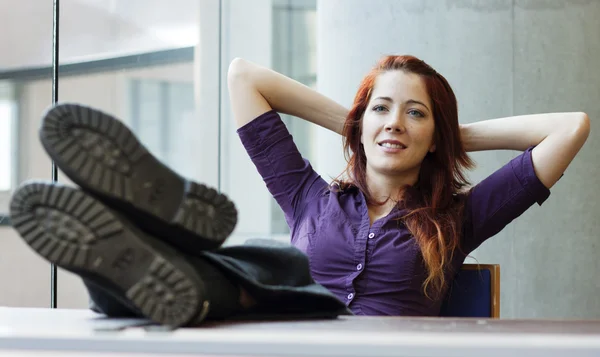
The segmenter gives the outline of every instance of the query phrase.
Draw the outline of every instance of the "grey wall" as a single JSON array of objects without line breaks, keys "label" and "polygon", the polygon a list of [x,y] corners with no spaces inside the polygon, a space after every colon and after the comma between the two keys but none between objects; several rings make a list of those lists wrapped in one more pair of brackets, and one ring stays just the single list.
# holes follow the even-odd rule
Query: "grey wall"
[{"label": "grey wall", "polygon": [[[350,105],[360,80],[382,54],[413,54],[430,63],[450,81],[458,97],[460,120],[465,123],[498,117],[539,112],[564,111],[586,111],[594,123],[600,115],[600,61],[600,0],[462,0],[319,0],[318,5],[318,89],[344,105]],[[507,318],[600,318],[600,266],[599,193],[596,189],[600,160],[596,158],[600,133],[592,123],[592,132],[585,146],[552,192],[551,198],[541,207],[536,205],[473,253],[479,263],[501,263],[501,316]],[[334,135],[321,131],[318,138],[321,152],[332,152],[319,160],[318,171],[335,176],[344,165],[340,154],[341,141]],[[479,166],[470,176],[475,184],[519,153],[510,151],[499,151],[472,154]]]}]

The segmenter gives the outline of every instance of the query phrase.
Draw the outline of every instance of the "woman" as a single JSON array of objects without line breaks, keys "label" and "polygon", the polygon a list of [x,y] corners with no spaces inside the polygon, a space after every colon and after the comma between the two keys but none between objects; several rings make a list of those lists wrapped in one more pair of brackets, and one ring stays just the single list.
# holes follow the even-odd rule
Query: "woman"
[{"label": "woman", "polygon": [[[445,79],[423,62],[409,55],[384,57],[362,83],[350,111],[314,91],[282,75],[240,59],[233,60],[229,70],[229,91],[240,138],[270,191],[284,211],[291,230],[292,247],[248,246],[218,248],[234,228],[237,216],[231,201],[203,185],[187,181],[156,160],[117,119],[91,108],[67,104],[54,106],[45,114],[40,135],[45,149],[65,174],[81,189],[40,182],[26,183],[14,194],[10,210],[13,224],[29,245],[44,258],[83,277],[96,310],[111,316],[141,315],[160,323],[177,326],[198,324],[205,319],[268,317],[334,317],[341,314],[437,316],[444,293],[465,256],[536,202],[541,204],[589,135],[589,120],[584,113],[568,113],[515,117],[459,126],[455,96]],[[301,156],[277,113],[288,113],[342,134],[350,158],[346,177],[328,185]],[[469,191],[462,190],[467,183],[462,172],[472,165],[465,151],[511,149],[525,152]]]},{"label": "woman", "polygon": [[[242,141],[271,192],[283,209],[292,233],[292,243],[308,255],[313,278],[347,303],[354,313],[372,315],[438,315],[444,292],[467,255],[536,202],[541,204],[586,140],[590,129],[589,118],[583,113],[564,113],[531,115],[485,121],[459,126],[456,99],[446,79],[421,60],[410,56],[387,56],[363,79],[350,111],[314,91],[274,72],[237,58],[230,67],[229,86],[233,110]],[[346,178],[327,190],[327,183],[302,159],[276,112],[291,114],[344,135],[346,154],[350,155]],[[517,150],[525,152],[466,193],[463,189],[467,184],[463,171],[473,165],[465,151],[498,150]]]}]

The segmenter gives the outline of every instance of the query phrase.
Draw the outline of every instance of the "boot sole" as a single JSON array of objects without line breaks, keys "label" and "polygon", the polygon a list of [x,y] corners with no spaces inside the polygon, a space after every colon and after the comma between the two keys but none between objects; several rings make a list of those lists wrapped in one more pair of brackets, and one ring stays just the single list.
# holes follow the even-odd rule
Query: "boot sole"
[{"label": "boot sole", "polygon": [[182,326],[197,318],[208,305],[203,300],[204,284],[193,268],[169,247],[155,240],[150,244],[151,238],[116,215],[99,201],[79,190],[70,187],[37,182],[27,182],[16,191],[11,200],[10,213],[13,226],[31,248],[44,258],[62,268],[100,282],[110,282],[112,293],[136,308],[146,317],[157,323],[172,326]]},{"label": "boot sole", "polygon": [[199,237],[201,241],[202,249],[211,249],[219,247],[232,232],[237,224],[237,210],[233,202],[224,195],[205,185],[186,180],[154,157],[125,125],[115,117],[92,108],[74,104],[59,104],[50,109],[44,116],[40,132],[40,139],[45,149],[61,170],[75,183],[90,193],[114,200],[125,205],[119,209],[135,209],[157,218],[164,224],[177,226]]}]

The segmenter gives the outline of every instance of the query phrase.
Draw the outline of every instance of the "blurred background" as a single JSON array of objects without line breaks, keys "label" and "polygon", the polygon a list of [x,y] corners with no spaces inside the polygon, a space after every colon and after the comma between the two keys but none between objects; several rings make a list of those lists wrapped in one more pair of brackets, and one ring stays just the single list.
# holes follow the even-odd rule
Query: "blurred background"
[{"label": "blurred background", "polygon": [[[234,199],[240,213],[240,222],[227,244],[239,244],[250,238],[272,238],[288,242],[289,230],[281,212],[241,146],[232,121],[226,82],[227,67],[233,58],[242,57],[271,68],[316,89],[348,107],[361,79],[382,54],[413,54],[430,63],[449,80],[458,97],[460,120],[464,123],[511,115],[557,111],[586,111],[594,123],[600,115],[600,68],[596,65],[600,52],[600,1],[564,0],[185,0],[61,0],[60,5],[60,59],[59,100],[88,104],[120,117],[156,156],[184,175],[218,188]],[[600,318],[600,258],[597,177],[600,171],[596,155],[599,135],[594,128],[588,142],[542,207],[535,206],[473,254],[478,262],[501,264],[501,313],[503,318]],[[5,218],[12,190],[27,179],[51,179],[51,163],[36,136],[42,114],[52,104],[52,0],[0,1],[0,134],[0,306],[48,307],[50,303],[50,267],[20,240]],[[295,118],[283,117],[301,152],[328,181],[344,169],[341,137]],[[58,306],[62,308],[87,308],[87,294],[78,278],[59,269]],[[513,151],[474,153],[477,168],[469,175],[474,184],[519,154]],[[69,183],[61,172],[58,181]]]}]

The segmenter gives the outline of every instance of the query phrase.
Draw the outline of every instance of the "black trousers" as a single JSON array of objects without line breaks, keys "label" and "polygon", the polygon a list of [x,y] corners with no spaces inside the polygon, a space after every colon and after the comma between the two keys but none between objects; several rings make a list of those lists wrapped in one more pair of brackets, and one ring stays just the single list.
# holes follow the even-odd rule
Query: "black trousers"
[{"label": "black trousers", "polygon": [[[278,319],[333,318],[342,315],[353,315],[346,305],[328,290],[311,278],[307,256],[296,248],[270,240],[256,239],[247,242],[243,245],[222,248],[215,251],[200,252],[199,256],[218,268],[230,281],[246,290],[256,303],[253,307],[231,316],[230,319],[257,319],[261,320]],[[141,317],[133,310],[100,288],[84,280],[90,296],[90,309],[111,317]],[[221,284],[217,281],[208,282],[208,287],[218,289]]]}]

